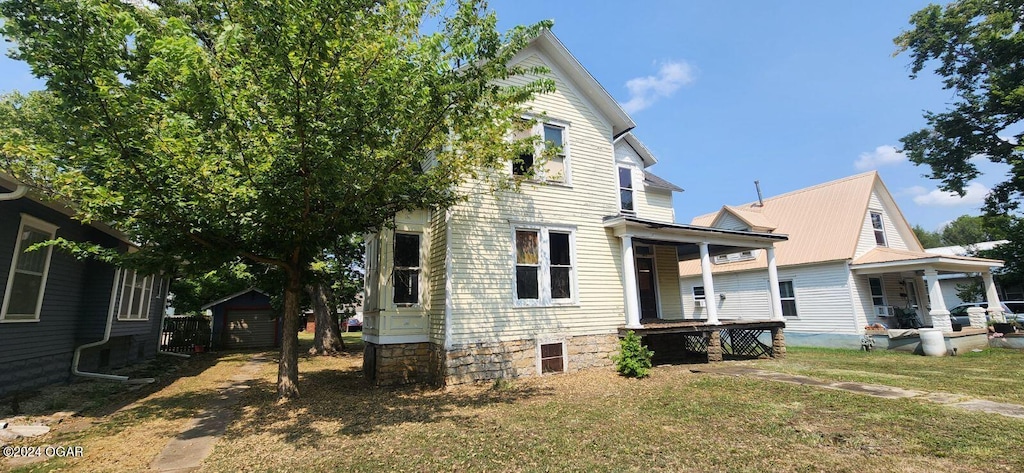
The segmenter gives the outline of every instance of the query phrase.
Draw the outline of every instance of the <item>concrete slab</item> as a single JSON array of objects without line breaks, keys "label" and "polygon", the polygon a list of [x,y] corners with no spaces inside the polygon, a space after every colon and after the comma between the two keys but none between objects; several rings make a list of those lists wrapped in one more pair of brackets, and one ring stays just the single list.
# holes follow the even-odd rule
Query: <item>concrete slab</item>
[{"label": "concrete slab", "polygon": [[173,473],[194,471],[200,467],[203,460],[211,454],[217,441],[234,419],[235,411],[231,408],[237,402],[237,396],[250,387],[247,383],[252,380],[266,359],[261,357],[256,357],[247,362],[231,379],[234,383],[221,385],[223,389],[219,396],[200,414],[192,418],[184,430],[175,438],[171,440],[150,464],[150,471],[166,473]]}]

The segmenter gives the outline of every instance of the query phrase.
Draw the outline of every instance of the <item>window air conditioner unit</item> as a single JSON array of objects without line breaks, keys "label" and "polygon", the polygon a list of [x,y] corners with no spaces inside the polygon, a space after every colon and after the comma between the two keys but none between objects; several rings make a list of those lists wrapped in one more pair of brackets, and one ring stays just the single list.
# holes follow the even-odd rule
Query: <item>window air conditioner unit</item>
[{"label": "window air conditioner unit", "polygon": [[696,307],[700,307],[701,308],[706,307],[706,301],[703,299],[698,299],[694,301]]}]

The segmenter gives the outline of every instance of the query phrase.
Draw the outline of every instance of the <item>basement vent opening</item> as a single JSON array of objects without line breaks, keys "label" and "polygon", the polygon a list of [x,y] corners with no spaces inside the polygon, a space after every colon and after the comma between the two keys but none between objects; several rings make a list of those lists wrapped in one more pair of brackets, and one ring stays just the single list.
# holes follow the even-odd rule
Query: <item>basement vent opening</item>
[{"label": "basement vent opening", "polygon": [[542,374],[551,373],[556,373],[565,372],[564,344],[560,342],[540,345],[540,362]]}]

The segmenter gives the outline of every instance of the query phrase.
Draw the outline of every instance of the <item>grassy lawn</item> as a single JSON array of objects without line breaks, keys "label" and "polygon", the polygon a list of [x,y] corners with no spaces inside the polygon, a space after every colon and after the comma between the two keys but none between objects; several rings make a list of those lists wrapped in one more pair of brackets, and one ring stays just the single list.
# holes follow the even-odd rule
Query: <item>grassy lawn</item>
[{"label": "grassy lawn", "polygon": [[[1024,471],[1024,420],[960,410],[916,400],[893,400],[755,379],[692,373],[689,365],[656,367],[650,380],[622,379],[610,369],[518,380],[505,384],[434,389],[383,389],[366,386],[361,375],[361,349],[357,334],[345,334],[348,355],[302,359],[300,366],[302,398],[280,407],[275,398],[276,365],[266,364],[253,388],[243,393],[236,418],[201,471],[737,471]],[[765,369],[794,372],[829,379],[855,379],[912,388],[1002,398],[1021,395],[1021,353],[993,351],[954,358],[932,358],[892,353],[793,349],[785,361],[742,362]],[[243,364],[244,356],[234,355],[141,400],[138,407],[112,416],[77,434],[61,434],[35,443],[86,445],[86,458],[34,465],[38,470],[85,471],[134,471],[146,465],[186,418],[211,396],[212,380]],[[1010,363],[1017,370],[1005,375],[1001,368]]]},{"label": "grassy lawn", "polygon": [[808,376],[825,380],[865,382],[926,391],[964,394],[974,397],[1024,405],[1024,352],[1006,349],[988,349],[979,353],[968,352],[955,357],[927,357],[886,350],[868,352],[847,350],[808,348],[789,348],[786,360],[757,361],[754,365],[764,369]]}]

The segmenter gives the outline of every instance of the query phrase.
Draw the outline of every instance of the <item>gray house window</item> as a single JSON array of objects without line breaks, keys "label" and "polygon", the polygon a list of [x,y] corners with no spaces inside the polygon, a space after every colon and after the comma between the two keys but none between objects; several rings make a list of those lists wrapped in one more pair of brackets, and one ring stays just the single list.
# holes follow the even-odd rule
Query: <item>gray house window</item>
[{"label": "gray house window", "polygon": [[27,251],[32,245],[53,239],[58,227],[23,213],[19,228],[13,256],[5,290],[2,309],[0,309],[0,322],[30,322],[39,320],[43,297],[49,270],[52,246],[35,251]]}]

